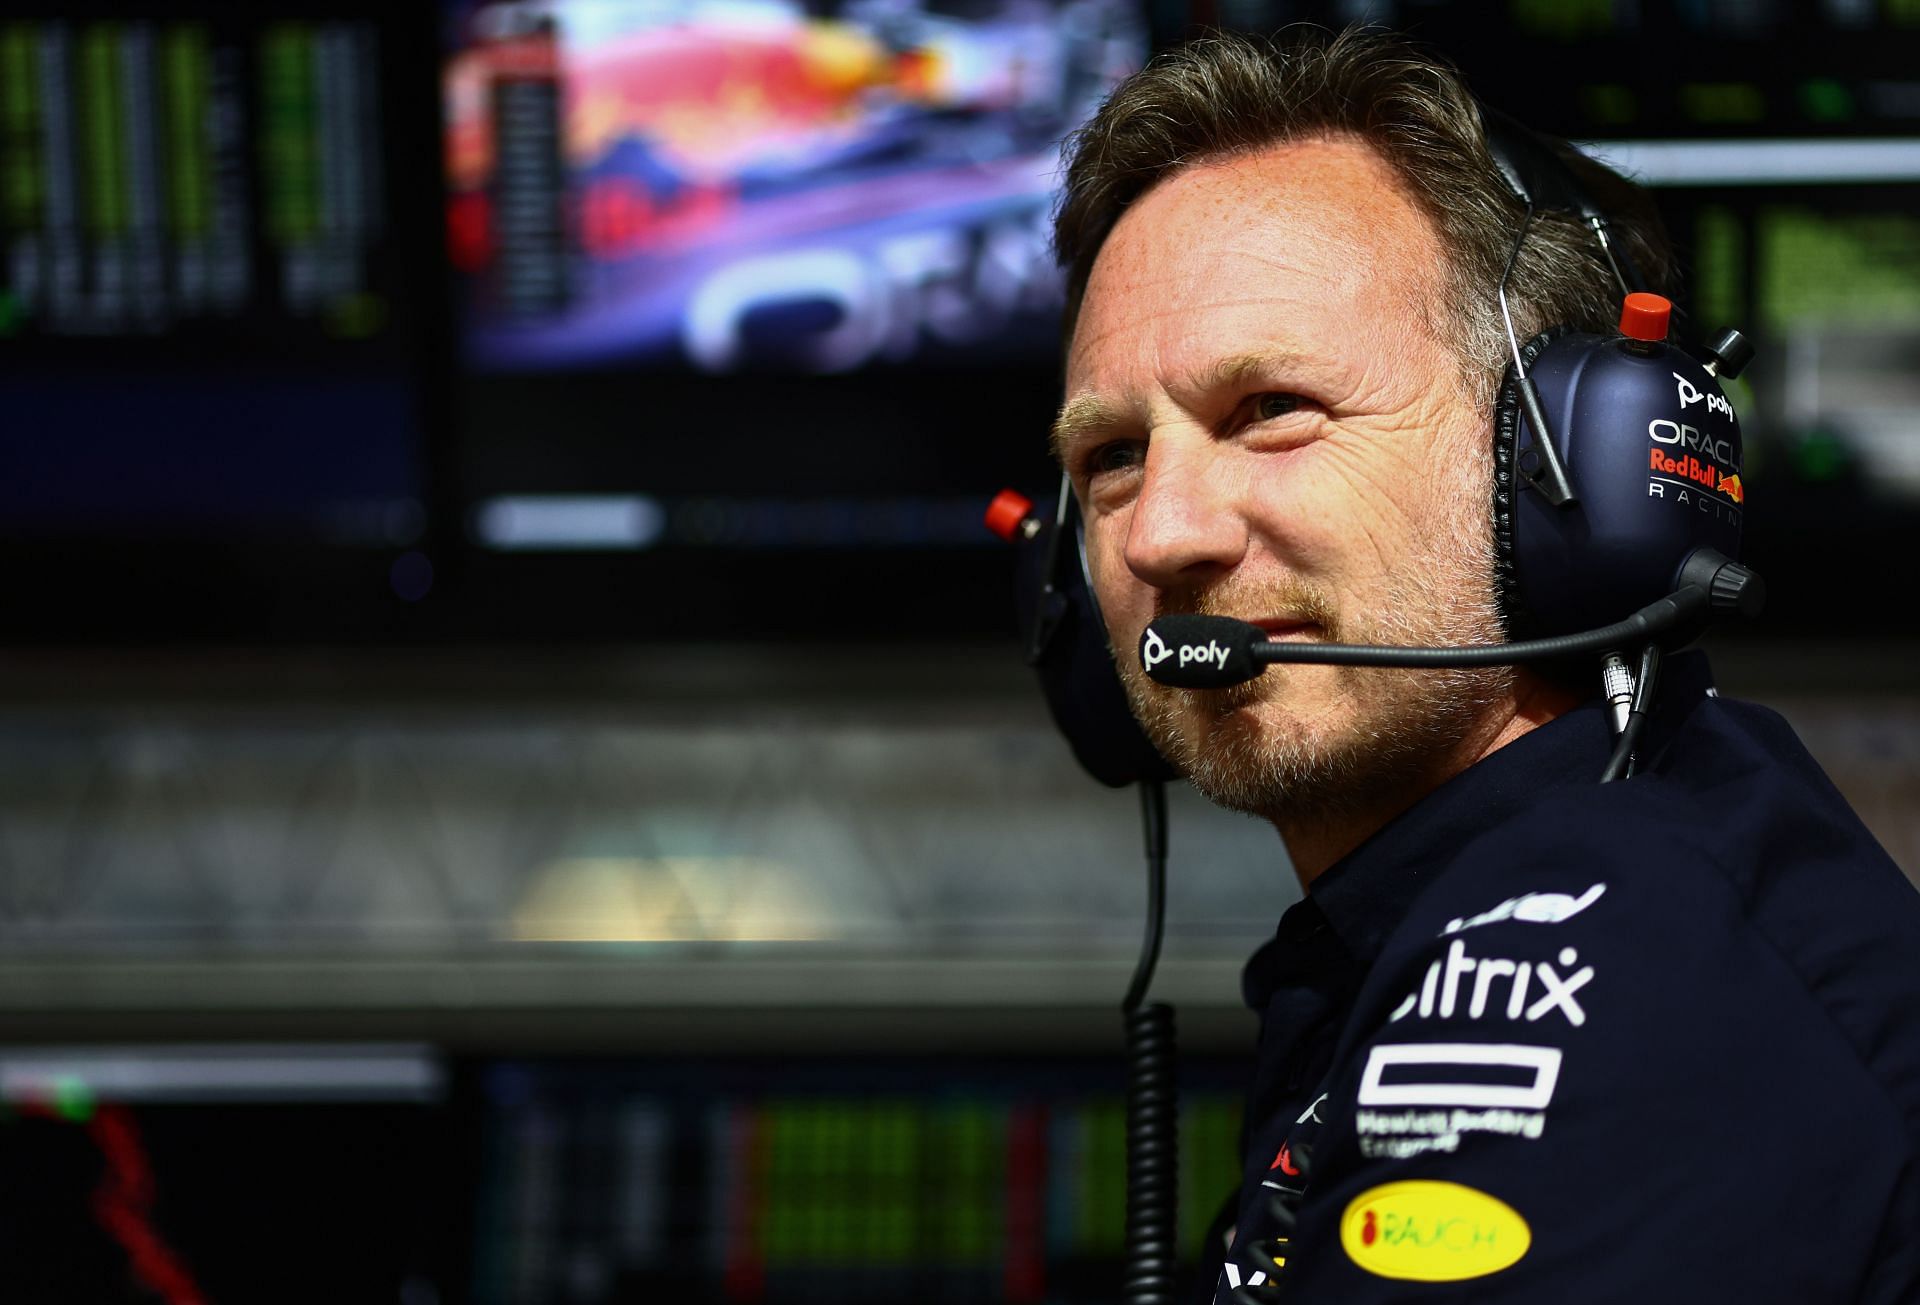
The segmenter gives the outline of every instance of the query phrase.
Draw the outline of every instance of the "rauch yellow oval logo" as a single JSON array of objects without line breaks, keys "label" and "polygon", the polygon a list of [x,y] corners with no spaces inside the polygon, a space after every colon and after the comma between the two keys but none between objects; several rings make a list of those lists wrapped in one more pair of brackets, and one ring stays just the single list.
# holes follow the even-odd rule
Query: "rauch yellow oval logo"
[{"label": "rauch yellow oval logo", "polygon": [[1531,1231],[1525,1220],[1509,1205],[1479,1190],[1450,1182],[1411,1180],[1377,1186],[1359,1195],[1345,1208],[1340,1227],[1341,1242],[1350,1258],[1364,1270],[1388,1278],[1435,1282],[1473,1278],[1503,1270],[1523,1258],[1531,1244]]}]

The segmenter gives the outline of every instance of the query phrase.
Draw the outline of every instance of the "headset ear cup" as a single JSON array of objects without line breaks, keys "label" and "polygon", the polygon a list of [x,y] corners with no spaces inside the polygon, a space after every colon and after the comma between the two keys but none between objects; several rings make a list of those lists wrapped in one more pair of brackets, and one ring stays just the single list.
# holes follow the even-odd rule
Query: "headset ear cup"
[{"label": "headset ear cup", "polygon": [[[1519,514],[1519,498],[1527,483],[1519,468],[1519,437],[1522,413],[1516,370],[1511,359],[1506,365],[1494,405],[1492,506],[1495,594],[1507,639],[1517,641],[1534,637],[1538,624],[1528,608],[1521,589],[1515,533]],[[1520,349],[1523,362],[1530,369],[1550,344],[1569,333],[1571,328],[1560,325],[1535,336]]]},{"label": "headset ear cup", "polygon": [[[1069,502],[1065,527],[1070,533],[1056,550],[1046,532],[1022,549],[1020,597],[1023,632],[1052,716],[1082,767],[1103,785],[1121,787],[1145,780],[1170,780],[1182,777],[1158,752],[1134,718],[1116,669],[1096,600],[1087,582],[1078,510]],[[1047,558],[1053,558],[1052,576],[1045,575]]]},{"label": "headset ear cup", "polygon": [[1526,489],[1527,424],[1511,369],[1504,379],[1495,412],[1495,535],[1499,597],[1512,639],[1536,639],[1607,625],[1679,588],[1687,559],[1703,548],[1737,559],[1745,494],[1740,478],[1742,447],[1736,415],[1715,378],[1676,344],[1561,329],[1530,340],[1521,353],[1579,501],[1561,507]]}]

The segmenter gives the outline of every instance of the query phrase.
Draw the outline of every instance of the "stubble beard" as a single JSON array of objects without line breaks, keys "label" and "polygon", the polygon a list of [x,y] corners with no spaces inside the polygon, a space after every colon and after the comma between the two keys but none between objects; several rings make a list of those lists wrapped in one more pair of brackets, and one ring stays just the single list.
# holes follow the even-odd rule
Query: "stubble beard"
[{"label": "stubble beard", "polygon": [[[1288,827],[1331,822],[1402,803],[1410,788],[1430,782],[1435,773],[1512,693],[1514,673],[1510,667],[1436,669],[1272,666],[1259,678],[1225,690],[1174,690],[1148,680],[1129,649],[1115,658],[1135,714],[1156,746],[1214,803]],[[1404,565],[1375,611],[1362,618],[1342,614],[1324,591],[1297,579],[1251,591],[1235,587],[1165,597],[1162,611],[1239,616],[1286,612],[1312,621],[1324,642],[1422,646],[1498,643],[1504,635],[1492,589],[1492,541],[1484,517],[1442,532],[1426,556]],[[1313,718],[1299,713],[1294,678],[1301,673],[1331,677],[1333,686]]]}]

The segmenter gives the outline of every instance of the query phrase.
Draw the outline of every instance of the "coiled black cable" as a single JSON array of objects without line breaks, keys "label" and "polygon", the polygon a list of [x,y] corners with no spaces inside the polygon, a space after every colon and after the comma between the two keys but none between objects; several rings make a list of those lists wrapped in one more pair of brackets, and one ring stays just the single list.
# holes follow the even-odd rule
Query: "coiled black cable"
[{"label": "coiled black cable", "polygon": [[1126,1248],[1123,1299],[1130,1305],[1172,1305],[1178,1261],[1177,1228],[1177,1087],[1175,1081],[1175,1029],[1173,1008],[1164,1003],[1150,1003],[1126,1013],[1128,1076],[1126,1095],[1127,1158]]},{"label": "coiled black cable", "polygon": [[1128,1305],[1173,1305],[1179,1259],[1177,1231],[1178,1128],[1177,1057],[1174,1011],[1168,1004],[1143,1002],[1161,949],[1165,909],[1166,803],[1164,783],[1145,780],[1140,787],[1149,879],[1146,935],[1140,957],[1123,1003],[1127,1059],[1126,1116],[1127,1191],[1123,1298]]}]

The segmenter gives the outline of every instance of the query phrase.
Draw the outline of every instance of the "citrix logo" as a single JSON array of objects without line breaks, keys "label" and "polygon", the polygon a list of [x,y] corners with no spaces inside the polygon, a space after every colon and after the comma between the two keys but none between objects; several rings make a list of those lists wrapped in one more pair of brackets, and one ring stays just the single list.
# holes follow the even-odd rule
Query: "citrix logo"
[{"label": "citrix logo", "polygon": [[1417,1012],[1420,1018],[1454,1018],[1456,1013],[1472,1020],[1501,1013],[1496,987],[1505,982],[1504,1015],[1508,1020],[1534,1022],[1555,1013],[1575,1027],[1583,1026],[1588,1016],[1575,995],[1596,977],[1591,964],[1574,970],[1579,958],[1574,947],[1562,948],[1557,957],[1561,971],[1545,959],[1537,962],[1468,956],[1463,940],[1454,939],[1443,957],[1431,963],[1418,990],[1411,992],[1389,1016],[1389,1022],[1397,1022]]}]

